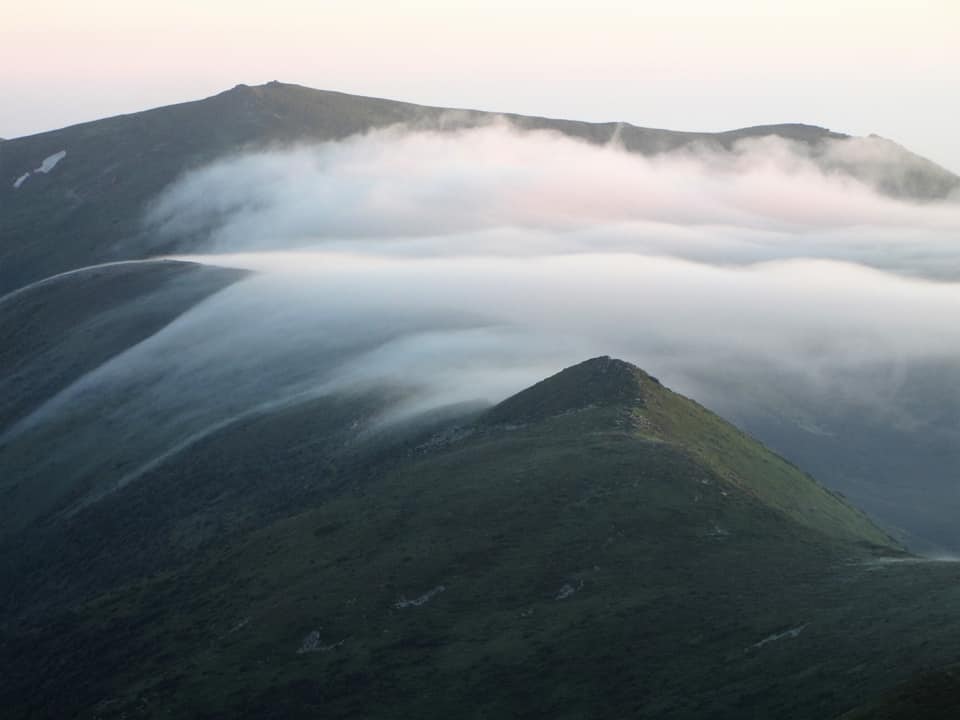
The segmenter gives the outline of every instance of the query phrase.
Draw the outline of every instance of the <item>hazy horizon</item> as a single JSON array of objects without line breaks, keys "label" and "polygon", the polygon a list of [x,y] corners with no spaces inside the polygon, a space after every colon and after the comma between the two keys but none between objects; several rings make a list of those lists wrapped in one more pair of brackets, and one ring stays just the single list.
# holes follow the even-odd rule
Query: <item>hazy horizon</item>
[{"label": "hazy horizon", "polygon": [[62,2],[38,2],[22,9],[0,29],[0,62],[18,71],[0,80],[5,112],[0,113],[0,137],[13,138],[115,115],[204,98],[239,84],[257,85],[274,79],[316,88],[427,104],[599,122],[613,121],[678,130],[717,131],[762,124],[805,123],[855,135],[880,134],[954,171],[960,171],[960,149],[953,136],[960,111],[960,99],[951,91],[960,51],[953,39],[960,20],[960,6],[946,0],[919,3],[846,1],[779,4],[774,9],[756,0],[737,0],[720,11],[709,3],[687,0],[665,9],[652,3],[603,2],[586,11],[575,3],[532,2],[517,10],[505,3],[333,3],[322,8],[297,0],[278,0],[267,9],[214,1],[199,7],[181,1],[131,6],[112,0],[96,0],[81,7]]}]

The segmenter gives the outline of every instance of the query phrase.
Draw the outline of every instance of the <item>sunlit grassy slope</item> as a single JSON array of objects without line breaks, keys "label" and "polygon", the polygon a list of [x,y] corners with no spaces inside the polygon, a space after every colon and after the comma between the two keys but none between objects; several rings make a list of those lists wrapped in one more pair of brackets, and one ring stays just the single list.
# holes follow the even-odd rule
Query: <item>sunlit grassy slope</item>
[{"label": "sunlit grassy slope", "polygon": [[[543,416],[562,407],[589,410],[602,398],[613,416],[603,419],[609,430],[624,432],[629,438],[661,441],[690,455],[694,461],[717,475],[722,485],[753,497],[769,508],[779,511],[797,522],[835,537],[887,544],[893,542],[863,515],[779,456],[698,404],[663,387],[658,381],[637,368],[621,361],[601,358],[568,370],[504,402],[489,415],[493,419],[514,416],[521,418]],[[590,405],[578,408],[578,399],[591,398]],[[588,414],[584,424],[597,423],[598,418]]]}]

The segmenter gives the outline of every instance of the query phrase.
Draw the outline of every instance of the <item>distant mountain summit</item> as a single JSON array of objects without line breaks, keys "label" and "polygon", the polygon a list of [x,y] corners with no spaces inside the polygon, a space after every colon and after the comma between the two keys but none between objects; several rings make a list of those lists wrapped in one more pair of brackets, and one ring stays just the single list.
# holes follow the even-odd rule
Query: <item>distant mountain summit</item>
[{"label": "distant mountain summit", "polygon": [[[402,123],[417,127],[440,130],[472,127],[500,117],[522,130],[553,130],[597,145],[617,141],[626,151],[652,156],[696,145],[725,151],[744,138],[778,137],[805,144],[813,158],[832,170],[858,177],[895,196],[925,200],[944,198],[960,185],[958,176],[885,140],[854,138],[813,125],[795,124],[764,125],[717,133],[680,132],[639,127],[623,122],[594,123],[468,110],[452,110],[271,82],[260,86],[240,85],[209,98],[86,123],[2,142],[0,161],[0,294],[64,270],[108,261],[139,258],[146,252],[190,252],[189,241],[175,239],[159,248],[145,237],[142,221],[147,204],[182,173],[234,152],[298,142],[335,140],[376,128]],[[826,141],[866,141],[883,146],[880,156],[867,160],[852,152],[848,158],[828,157],[822,153]]]}]

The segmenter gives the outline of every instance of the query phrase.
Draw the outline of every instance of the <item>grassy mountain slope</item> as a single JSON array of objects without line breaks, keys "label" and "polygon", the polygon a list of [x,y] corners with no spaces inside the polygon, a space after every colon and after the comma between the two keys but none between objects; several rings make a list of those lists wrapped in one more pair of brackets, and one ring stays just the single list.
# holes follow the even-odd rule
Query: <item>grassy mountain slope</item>
[{"label": "grassy mountain slope", "polygon": [[[0,535],[26,526],[55,509],[79,491],[63,473],[40,471],[81,428],[67,424],[61,434],[18,450],[16,435],[38,418],[42,427],[46,403],[87,375],[165,327],[202,300],[241,278],[245,273],[176,262],[137,262],[86,269],[68,273],[13,293],[0,300],[0,366],[5,370],[0,379],[0,437],[0,492],[4,508],[0,516]],[[110,427],[110,408],[99,407],[97,427]],[[127,428],[135,436],[150,433],[151,427]],[[88,446],[84,453],[91,459],[103,452]]]},{"label": "grassy mountain slope", "polygon": [[[567,371],[507,400],[490,413],[491,419],[534,417],[577,402],[566,398],[599,397],[630,408],[622,422],[636,430],[641,437],[681,446],[700,463],[722,478],[724,482],[756,497],[765,505],[784,513],[794,520],[828,534],[848,538],[854,537],[882,544],[891,542],[872,522],[796,468],[700,405],[663,387],[657,380],[627,363],[601,358]],[[622,397],[609,397],[613,393],[623,393]]]},{"label": "grassy mountain slope", "polygon": [[[794,462],[898,534],[914,550],[936,554],[956,551],[960,546],[955,519],[960,508],[956,487],[960,456],[960,364],[947,357],[941,361],[902,363],[866,364],[822,384],[808,382],[786,373],[765,374],[762,368],[733,382],[728,374],[723,398],[714,396],[712,405],[721,415]],[[716,385],[716,378],[704,377],[702,382]]]},{"label": "grassy mountain slope", "polygon": [[[8,612],[0,630],[0,658],[15,671],[0,680],[0,702],[17,716],[144,717],[451,717],[594,717],[599,716],[820,718],[839,714],[906,676],[921,663],[947,663],[960,652],[960,626],[943,615],[960,594],[956,565],[910,562],[856,511],[725,423],[626,363],[599,357],[572,367],[473,419],[461,412],[388,435],[363,434],[364,401],[303,405],[231,427],[70,521],[74,531],[101,533],[84,560],[89,575],[116,564],[125,570],[51,613]],[[65,581],[64,567],[52,566],[46,582]],[[155,551],[178,546],[161,564],[151,564]],[[341,452],[348,437],[364,440]],[[734,447],[751,459],[737,462]]]},{"label": "grassy mountain slope", "polygon": [[[359,393],[318,398],[242,418],[174,454],[129,485],[79,509],[60,497],[48,499],[48,513],[32,518],[0,542],[0,562],[10,583],[0,602],[0,612],[12,618],[63,609],[111,588],[191,561],[199,548],[225,542],[323,501],[357,479],[369,476],[382,464],[394,461],[410,435],[415,438],[450,420],[450,414],[439,413],[416,417],[390,434],[359,438],[357,430],[403,392],[391,387]],[[471,408],[453,408],[448,412],[460,416],[471,413]]]},{"label": "grassy mountain slope", "polygon": [[151,335],[199,301],[243,276],[242,272],[170,261],[145,261],[85,269],[58,277],[0,298],[0,366],[6,370],[0,381],[0,431],[83,375],[124,350]]},{"label": "grassy mountain slope", "polygon": [[951,720],[956,717],[960,706],[960,664],[947,667],[920,674],[884,694],[880,699],[844,714],[840,720],[912,720],[920,718],[924,720]]}]

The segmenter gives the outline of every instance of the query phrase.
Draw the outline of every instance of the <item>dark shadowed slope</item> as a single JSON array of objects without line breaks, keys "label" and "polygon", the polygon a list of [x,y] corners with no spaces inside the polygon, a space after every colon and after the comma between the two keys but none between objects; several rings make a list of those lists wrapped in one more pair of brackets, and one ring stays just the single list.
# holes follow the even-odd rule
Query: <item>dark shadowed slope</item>
[{"label": "dark shadowed slope", "polygon": [[[64,428],[61,434],[25,449],[17,461],[10,440],[23,428],[43,416],[48,403],[67,388],[167,326],[199,302],[243,277],[246,273],[185,263],[144,261],[116,264],[72,271],[11,293],[0,300],[0,435],[0,496],[4,510],[0,512],[0,535],[15,527],[22,527],[55,508],[79,491],[63,473],[40,474],[28,471],[47,461],[81,429],[77,424]],[[86,461],[103,453],[107,446],[125,442],[116,422],[111,423],[112,408],[100,398],[99,410],[91,417],[102,432],[71,462]],[[136,437],[148,436],[157,430],[152,424],[126,429]]]},{"label": "dark shadowed slope", "polygon": [[943,668],[919,674],[884,694],[880,699],[865,705],[842,716],[841,720],[954,720],[960,711],[960,665],[953,665]]},{"label": "dark shadowed slope", "polygon": [[19,535],[18,557],[32,553],[30,581],[10,584],[50,590],[60,586],[59,605],[39,612],[26,597],[7,605],[0,646],[7,673],[0,680],[0,703],[14,713],[82,717],[452,717],[469,707],[477,717],[739,717],[820,718],[837,715],[928,663],[944,664],[960,652],[960,626],[943,612],[960,598],[957,565],[914,562],[855,510],[715,416],[626,363],[598,357],[568,369],[477,417],[423,419],[387,434],[370,434],[370,410],[385,397],[376,393],[302,404],[231,426],[67,521],[48,522]]},{"label": "dark shadowed slope", "polygon": [[[101,551],[102,571],[110,578],[131,578],[169,555],[174,557],[225,532],[244,531],[340,490],[358,473],[369,473],[371,463],[407,461],[405,442],[439,423],[447,425],[475,409],[457,408],[411,419],[394,428],[379,426],[378,416],[409,389],[381,386],[273,406],[218,426],[194,443],[181,446],[133,480],[108,493],[88,495],[90,485],[123,476],[125,469],[103,466],[98,475],[82,475],[68,483],[66,470],[17,474],[21,480],[4,484],[6,505],[0,524],[8,538],[7,564],[20,578],[8,595],[13,604],[32,609],[54,594],[43,579],[52,576],[60,588],[71,586],[70,598],[103,588],[89,583],[98,575],[89,571]],[[567,370],[502,403],[464,430],[452,430],[452,438],[497,435],[531,424],[569,417],[575,432],[581,412],[588,430],[592,423],[635,440],[692,456],[684,460],[720,477],[724,486],[824,535],[848,541],[892,545],[892,541],[860,513],[784,461],[693,402],[674,394],[629,364],[601,357]],[[156,411],[113,431],[130,445],[158,432]],[[25,451],[14,446],[0,449],[0,456],[10,468]],[[444,448],[449,439],[442,433],[428,448]],[[89,455],[106,455],[106,451],[88,450]],[[399,443],[399,455],[388,448]],[[89,462],[79,455],[73,462]]]},{"label": "dark shadowed slope", "polygon": [[[173,240],[165,248],[145,240],[141,223],[147,203],[182,173],[233,152],[292,142],[334,140],[375,128],[401,123],[428,128],[453,128],[477,125],[502,116],[524,129],[550,129],[597,144],[617,140],[629,150],[650,155],[696,144],[728,148],[738,139],[775,135],[807,144],[815,157],[822,141],[848,137],[816,126],[793,124],[752,127],[723,133],[695,133],[643,128],[623,123],[591,123],[428,107],[401,102],[348,95],[275,82],[256,87],[241,85],[210,98],[87,123],[5,142],[0,150],[0,293],[65,270],[107,261],[140,258],[145,251],[190,250]],[[852,161],[830,168],[879,182],[881,189],[902,196],[927,199],[943,197],[960,183],[953,174],[890,143],[895,173],[884,167],[863,167]]]},{"label": "dark shadowed slope", "polygon": [[129,347],[151,335],[199,301],[243,276],[243,272],[170,261],[142,261],[79,269],[0,298],[0,365],[4,370],[0,383],[0,434],[11,424],[80,377]]}]

